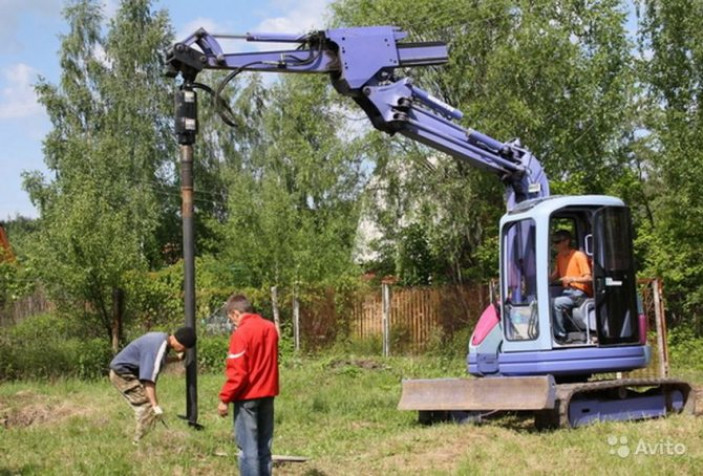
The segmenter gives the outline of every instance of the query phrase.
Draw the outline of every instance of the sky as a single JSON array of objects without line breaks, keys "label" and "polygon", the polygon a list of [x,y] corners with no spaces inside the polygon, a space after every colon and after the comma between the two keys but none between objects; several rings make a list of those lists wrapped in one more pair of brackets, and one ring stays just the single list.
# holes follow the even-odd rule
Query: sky
[{"label": "sky", "polygon": [[[40,77],[57,86],[61,72],[59,66],[60,36],[68,32],[67,25],[62,16],[63,0],[0,0],[0,43],[5,45],[0,51],[0,175],[0,221],[9,220],[20,216],[38,218],[38,211],[31,203],[28,195],[22,188],[22,172],[27,171],[39,171],[50,178],[43,159],[42,142],[51,126],[43,107],[37,102],[33,87]],[[177,40],[183,39],[202,26],[211,33],[279,32],[300,33],[316,29],[324,29],[330,0],[200,0],[196,1],[174,0],[153,0],[154,10],[168,10]],[[104,0],[104,11],[111,17],[119,6],[119,0]]]}]

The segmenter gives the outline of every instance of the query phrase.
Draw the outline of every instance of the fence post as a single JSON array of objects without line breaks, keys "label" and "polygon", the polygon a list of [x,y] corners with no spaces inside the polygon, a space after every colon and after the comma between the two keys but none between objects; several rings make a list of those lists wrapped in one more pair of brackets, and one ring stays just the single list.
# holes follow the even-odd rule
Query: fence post
[{"label": "fence post", "polygon": [[124,301],[124,290],[120,288],[117,287],[113,288],[112,297],[113,300],[112,305],[111,346],[114,353],[118,353],[120,340],[122,336]]},{"label": "fence post", "polygon": [[295,288],[293,299],[293,323],[295,351],[297,352],[300,350],[300,346],[299,315],[299,304],[297,287]]},{"label": "fence post", "polygon": [[278,304],[277,299],[277,286],[272,286],[271,289],[272,308],[273,312],[273,317],[279,338],[281,334],[280,327],[280,320]]},{"label": "fence post", "polygon": [[659,357],[660,367],[659,372],[661,378],[667,377],[669,368],[668,361],[668,354],[666,334],[666,328],[664,320],[664,315],[663,304],[661,298],[661,285],[659,277],[652,280],[652,292],[654,301],[655,321],[657,329],[657,341],[659,349]]},{"label": "fence post", "polygon": [[390,325],[389,327],[391,308],[391,285],[387,282],[382,282],[382,329],[383,351],[383,356],[388,357],[390,353]]}]

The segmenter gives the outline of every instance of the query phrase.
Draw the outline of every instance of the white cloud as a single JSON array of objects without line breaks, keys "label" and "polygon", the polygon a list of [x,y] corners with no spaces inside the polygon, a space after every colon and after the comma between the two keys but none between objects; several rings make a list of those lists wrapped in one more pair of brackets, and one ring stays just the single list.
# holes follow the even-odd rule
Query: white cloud
[{"label": "white cloud", "polygon": [[6,48],[14,49],[21,48],[23,43],[17,36],[21,16],[28,14],[36,14],[41,15],[47,18],[57,17],[61,14],[62,2],[55,0],[0,0],[0,43]]},{"label": "white cloud", "polygon": [[269,18],[261,22],[257,27],[257,31],[264,32],[304,33],[313,30],[324,29],[327,16],[327,10],[330,0],[273,0],[272,5],[278,7],[283,11],[288,12],[283,16]]},{"label": "white cloud", "polygon": [[12,65],[4,71],[4,82],[6,85],[0,91],[0,120],[27,117],[42,113],[43,109],[37,101],[36,95],[32,84],[37,81],[38,71],[27,65],[21,63]]}]

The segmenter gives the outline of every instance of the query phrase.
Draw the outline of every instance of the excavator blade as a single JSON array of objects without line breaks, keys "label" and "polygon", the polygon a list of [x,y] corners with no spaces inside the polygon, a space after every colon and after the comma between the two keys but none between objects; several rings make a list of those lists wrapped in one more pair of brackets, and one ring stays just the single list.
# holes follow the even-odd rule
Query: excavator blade
[{"label": "excavator blade", "polygon": [[530,410],[554,409],[556,390],[554,379],[551,375],[529,377],[505,377],[472,379],[464,378],[432,379],[403,380],[401,398],[398,406],[398,410],[442,411]]}]

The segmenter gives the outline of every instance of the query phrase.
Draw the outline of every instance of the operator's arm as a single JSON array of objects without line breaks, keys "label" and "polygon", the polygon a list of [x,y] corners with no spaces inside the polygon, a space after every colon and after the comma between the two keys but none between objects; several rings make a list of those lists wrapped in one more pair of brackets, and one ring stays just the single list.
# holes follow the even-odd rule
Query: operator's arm
[{"label": "operator's arm", "polygon": [[149,401],[153,407],[158,407],[158,404],[156,392],[156,386],[154,382],[148,381],[142,381],[145,388],[145,392]]},{"label": "operator's arm", "polygon": [[589,274],[585,275],[584,275],[576,277],[566,277],[562,278],[562,282],[565,284],[576,283],[587,283],[592,281],[592,276]]},{"label": "operator's arm", "polygon": [[592,281],[592,275],[589,273],[576,277],[567,277],[563,278],[564,282],[568,284],[569,283],[587,283]]}]

